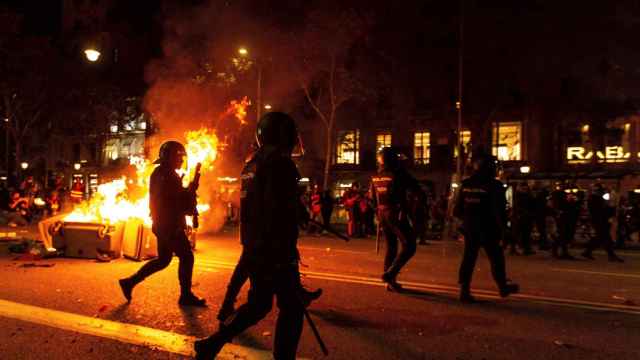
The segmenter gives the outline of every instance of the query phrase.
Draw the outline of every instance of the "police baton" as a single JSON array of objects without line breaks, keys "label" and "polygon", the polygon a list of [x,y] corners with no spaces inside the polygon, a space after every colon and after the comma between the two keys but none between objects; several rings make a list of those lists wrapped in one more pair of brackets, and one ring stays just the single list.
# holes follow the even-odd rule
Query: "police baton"
[{"label": "police baton", "polygon": [[329,352],[325,344],[322,339],[318,330],[315,325],[306,308],[307,307],[303,307],[303,309],[304,315],[322,351],[325,356],[329,356]]},{"label": "police baton", "polygon": [[330,227],[325,225],[322,223],[312,219],[307,220],[313,224],[330,233],[346,241],[346,242],[350,241],[350,238],[334,229]]}]

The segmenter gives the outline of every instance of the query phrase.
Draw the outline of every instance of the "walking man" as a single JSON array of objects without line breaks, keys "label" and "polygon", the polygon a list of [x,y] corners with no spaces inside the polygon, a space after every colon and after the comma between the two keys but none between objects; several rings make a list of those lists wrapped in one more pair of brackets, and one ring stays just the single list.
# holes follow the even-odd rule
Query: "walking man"
[{"label": "walking man", "polygon": [[[398,152],[394,148],[384,147],[377,156],[378,164],[378,173],[373,177],[371,182],[373,198],[377,208],[378,220],[385,235],[386,243],[386,253],[384,263],[384,272],[381,279],[387,284],[387,290],[399,292],[402,288],[396,279],[401,270],[416,252],[416,239],[415,232],[409,221],[409,216],[411,209],[408,202],[408,193],[411,192],[424,199],[425,195],[416,180],[401,165]],[[402,250],[398,254],[398,242],[401,242]]]},{"label": "walking man", "polygon": [[271,311],[274,295],[279,309],[275,333],[273,354],[275,359],[294,360],[302,330],[304,310],[299,291],[301,287],[297,252],[298,224],[309,217],[301,203],[298,194],[299,173],[291,157],[293,149],[299,142],[296,126],[292,118],[285,113],[273,112],[264,115],[259,122],[256,135],[260,147],[245,167],[242,174],[240,233],[243,249],[242,262],[251,284],[247,302],[238,308],[236,312],[228,318],[216,333],[195,343],[196,359],[214,359],[224,345],[242,332],[262,319]]},{"label": "walking man", "polygon": [[505,231],[506,223],[506,201],[503,184],[496,179],[496,159],[490,155],[480,151],[474,152],[473,167],[474,171],[472,176],[463,181],[460,190],[454,209],[454,216],[462,220],[464,237],[464,253],[459,273],[460,295],[460,300],[465,303],[471,303],[476,302],[470,291],[471,281],[480,248],[484,249],[490,261],[492,274],[500,292],[500,296],[505,297],[519,291],[519,285],[507,282],[505,260],[503,250],[500,244],[500,238]]},{"label": "walking man", "polygon": [[131,302],[133,288],[149,276],[167,267],[170,263],[175,252],[179,259],[178,275],[181,291],[179,306],[195,306],[202,307],[206,306],[206,301],[194,295],[191,289],[194,257],[190,244],[185,232],[186,228],[186,215],[191,214],[196,203],[195,188],[193,183],[187,188],[183,188],[181,179],[175,171],[182,167],[186,153],[184,146],[180,143],[175,141],[168,141],[161,146],[158,159],[154,163],[159,165],[154,170],[150,178],[150,211],[153,222],[152,230],[157,238],[158,246],[158,257],[144,264],[140,270],[129,278],[121,279],[119,283],[123,293],[128,302]]}]

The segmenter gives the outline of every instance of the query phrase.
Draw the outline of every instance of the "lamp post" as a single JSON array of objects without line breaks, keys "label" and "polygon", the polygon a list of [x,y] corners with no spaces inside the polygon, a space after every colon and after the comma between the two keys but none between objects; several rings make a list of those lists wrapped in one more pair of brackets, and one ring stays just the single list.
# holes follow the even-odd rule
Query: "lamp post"
[{"label": "lamp post", "polygon": [[91,62],[95,62],[98,61],[101,55],[101,52],[93,48],[88,48],[84,50],[84,53],[87,60]]},{"label": "lamp post", "polygon": [[[257,85],[256,108],[256,117],[257,121],[260,119],[262,106],[261,103],[262,89],[262,67],[260,62],[257,58],[253,58],[257,69]],[[246,58],[249,54],[247,47],[240,47],[238,50],[238,54]]]}]

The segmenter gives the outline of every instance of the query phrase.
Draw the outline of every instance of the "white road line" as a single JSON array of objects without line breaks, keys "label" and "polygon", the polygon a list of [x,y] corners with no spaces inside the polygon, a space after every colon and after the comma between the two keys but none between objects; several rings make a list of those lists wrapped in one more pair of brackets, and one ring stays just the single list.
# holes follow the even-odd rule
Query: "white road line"
[{"label": "white road line", "polygon": [[[635,315],[640,315],[640,307],[636,306],[622,305],[607,303],[586,301],[546,296],[542,296],[526,294],[517,294],[510,297],[510,298],[542,304],[548,304],[581,309],[610,312],[616,312]],[[378,286],[382,287],[386,285],[380,279],[371,277],[350,275],[343,274],[302,271],[300,272],[308,278],[348,283],[357,283],[355,284]],[[448,294],[457,296],[459,288],[455,286],[431,284],[416,282],[400,282],[405,288],[413,290],[423,290],[431,293]],[[236,265],[228,263],[212,260],[198,261],[196,264],[206,269],[233,269]],[[476,297],[488,299],[500,299],[499,294],[495,291],[475,289],[473,291]]]},{"label": "white road line", "polygon": [[551,268],[552,271],[570,272],[579,273],[592,274],[596,275],[609,276],[626,277],[633,278],[640,278],[640,275],[636,274],[630,274],[611,272],[604,272],[592,271],[575,269],[561,268]]},{"label": "white road line", "polygon": [[[194,356],[192,349],[195,338],[170,332],[142,326],[101,319],[29,305],[8,301],[0,299],[0,317],[5,317],[61,329],[118,341],[135,345],[148,347],[164,351],[189,356]],[[255,359],[259,360],[272,358],[271,353],[266,351],[254,349],[233,344],[226,344],[217,359]]]}]

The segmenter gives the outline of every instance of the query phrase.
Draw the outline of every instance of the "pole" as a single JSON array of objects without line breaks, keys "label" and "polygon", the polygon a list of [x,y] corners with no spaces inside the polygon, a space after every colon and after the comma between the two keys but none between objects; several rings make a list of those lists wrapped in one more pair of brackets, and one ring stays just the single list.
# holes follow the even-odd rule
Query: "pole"
[{"label": "pole", "polygon": [[460,0],[460,10],[459,33],[460,33],[458,57],[458,71],[459,75],[458,80],[458,86],[457,113],[457,141],[456,145],[458,149],[458,153],[456,167],[457,180],[459,183],[462,179],[463,174],[462,173],[463,169],[462,158],[462,108],[463,86],[463,52],[464,30],[464,0]]},{"label": "pole", "polygon": [[261,87],[262,79],[262,68],[261,63],[257,60],[256,59],[257,72],[258,70],[257,77],[257,92],[256,107],[257,121],[259,121],[261,116],[262,104],[261,106],[262,100],[261,102],[262,91]]},{"label": "pole", "polygon": [[324,355],[327,356],[329,355],[329,352],[319,333],[319,332],[308,312],[308,311],[304,306],[303,309],[304,315],[314,335],[314,336],[318,343]]},{"label": "pole", "polygon": [[380,223],[378,220],[377,225],[376,242],[376,255],[380,254],[379,253],[380,247],[380,238],[381,230]]}]

